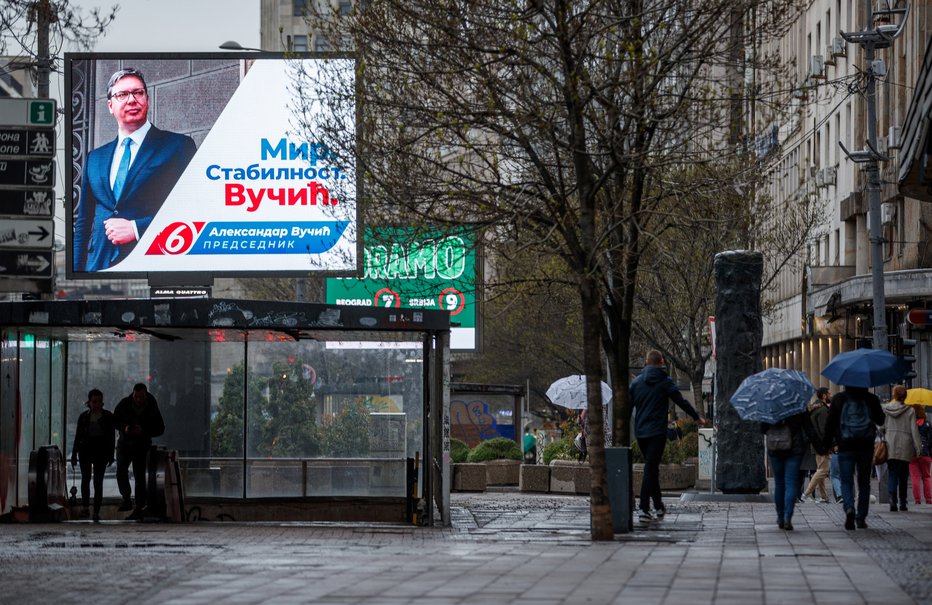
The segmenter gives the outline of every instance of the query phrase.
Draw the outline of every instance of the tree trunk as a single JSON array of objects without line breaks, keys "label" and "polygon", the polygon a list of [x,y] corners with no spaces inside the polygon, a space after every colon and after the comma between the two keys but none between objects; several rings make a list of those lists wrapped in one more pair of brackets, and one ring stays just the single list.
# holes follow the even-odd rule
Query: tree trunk
[{"label": "tree trunk", "polygon": [[591,524],[591,539],[595,541],[606,541],[614,539],[614,531],[612,522],[610,504],[608,499],[604,445],[604,423],[601,390],[600,336],[602,320],[598,296],[598,289],[594,279],[584,275],[580,280],[580,292],[583,311],[583,361],[587,382],[588,448],[591,473],[590,506]]}]

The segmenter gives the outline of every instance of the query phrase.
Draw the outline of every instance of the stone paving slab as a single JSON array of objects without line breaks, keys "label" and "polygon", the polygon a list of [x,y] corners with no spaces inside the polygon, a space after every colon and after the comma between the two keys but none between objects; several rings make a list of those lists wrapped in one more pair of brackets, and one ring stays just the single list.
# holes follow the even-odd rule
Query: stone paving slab
[{"label": "stone paving slab", "polygon": [[453,495],[454,525],[446,529],[384,525],[199,523],[154,525],[119,522],[0,526],[0,603],[244,603],[527,604],[628,603],[668,605],[735,604],[907,604],[932,602],[932,505],[903,514],[872,510],[869,530],[845,531],[840,506],[808,504],[799,506],[792,533],[776,528],[770,503],[684,503],[667,498],[668,516],[662,521],[643,525],[609,543],[589,542],[588,502],[586,497],[500,493]]}]

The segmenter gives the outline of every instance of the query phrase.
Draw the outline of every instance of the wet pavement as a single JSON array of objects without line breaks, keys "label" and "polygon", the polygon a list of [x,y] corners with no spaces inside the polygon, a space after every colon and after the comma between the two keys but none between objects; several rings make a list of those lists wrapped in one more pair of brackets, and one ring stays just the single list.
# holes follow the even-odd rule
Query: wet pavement
[{"label": "wet pavement", "polygon": [[407,526],[294,523],[243,524],[237,523],[140,524],[125,522],[1,525],[0,530],[0,603],[225,603],[542,604],[611,603],[664,604],[897,604],[932,602],[932,505],[917,505],[908,512],[888,513],[885,504],[872,507],[868,530],[845,531],[839,504],[800,504],[791,533],[777,529],[771,504],[665,500],[669,512],[664,520],[642,525],[608,543],[590,543],[587,497],[501,493],[453,494],[453,526],[448,528],[415,528]]}]

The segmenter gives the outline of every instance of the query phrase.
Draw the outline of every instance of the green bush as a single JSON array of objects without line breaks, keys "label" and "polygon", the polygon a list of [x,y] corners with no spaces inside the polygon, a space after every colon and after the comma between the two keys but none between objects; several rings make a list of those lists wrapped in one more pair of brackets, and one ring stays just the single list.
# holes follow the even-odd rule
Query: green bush
[{"label": "green bush", "polygon": [[547,444],[543,451],[543,465],[549,465],[552,460],[578,460],[579,453],[574,444],[572,439],[568,437],[564,437],[561,439]]},{"label": "green bush", "polygon": [[467,458],[468,462],[484,462],[490,460],[508,459],[517,460],[522,460],[523,456],[520,448],[517,443],[512,440],[501,437],[482,442],[470,451]]},{"label": "green bush", "polygon": [[697,430],[684,435],[680,442],[680,447],[683,453],[684,460],[691,457],[698,457],[698,444],[699,436]]},{"label": "green bush", "polygon": [[[698,456],[698,433],[691,432],[684,435],[681,439],[673,441],[667,441],[661,461],[662,464],[683,464],[687,458]],[[631,445],[632,451],[632,463],[644,463],[644,457],[636,440]]]},{"label": "green bush", "polygon": [[451,459],[453,463],[462,463],[466,462],[470,449],[468,445],[461,440],[455,438],[451,438],[450,443]]},{"label": "green bush", "polygon": [[633,464],[643,464],[645,460],[642,452],[640,449],[638,442],[634,440],[631,445],[631,456]]}]

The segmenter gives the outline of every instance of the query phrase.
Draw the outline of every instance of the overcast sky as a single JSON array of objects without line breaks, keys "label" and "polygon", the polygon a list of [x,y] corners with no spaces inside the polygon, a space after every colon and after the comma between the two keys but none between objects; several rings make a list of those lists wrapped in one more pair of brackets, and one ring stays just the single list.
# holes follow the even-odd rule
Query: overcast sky
[{"label": "overcast sky", "polygon": [[226,40],[235,40],[245,47],[258,47],[260,38],[260,0],[72,0],[72,4],[79,7],[100,7],[103,13],[116,3],[120,6],[115,21],[93,50],[99,52],[219,51],[218,46]]}]

